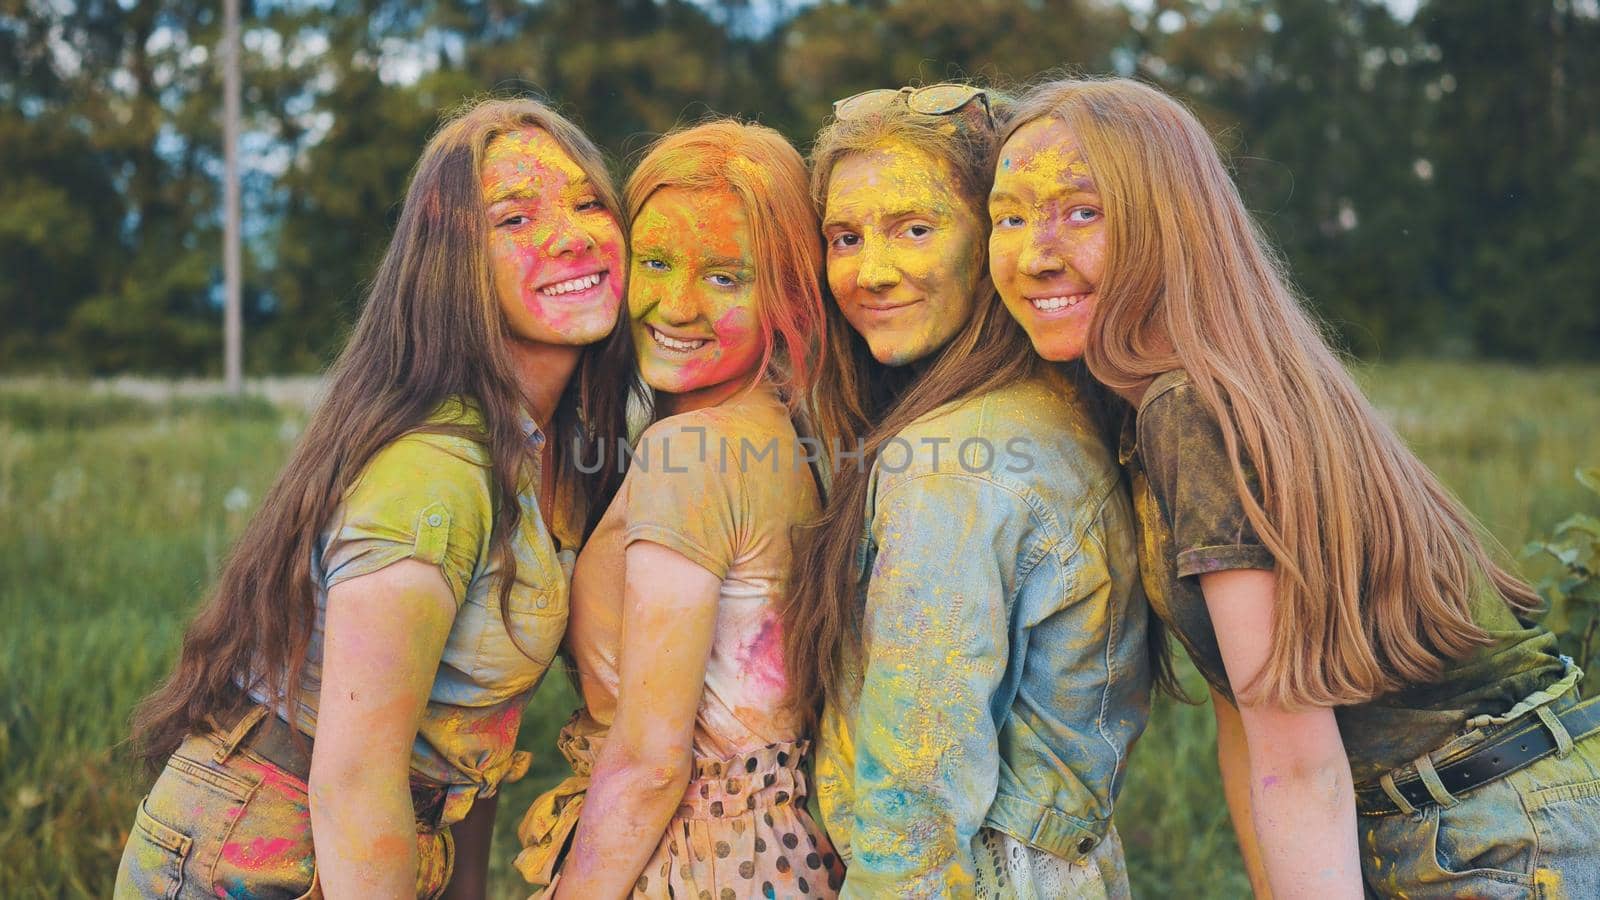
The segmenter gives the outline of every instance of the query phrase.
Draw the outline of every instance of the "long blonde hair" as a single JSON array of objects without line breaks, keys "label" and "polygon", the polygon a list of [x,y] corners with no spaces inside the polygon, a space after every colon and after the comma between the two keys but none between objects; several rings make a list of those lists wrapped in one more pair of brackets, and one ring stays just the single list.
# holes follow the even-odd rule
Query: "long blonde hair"
[{"label": "long blonde hair", "polygon": [[798,409],[812,389],[823,347],[819,337],[824,322],[823,255],[818,217],[808,198],[805,161],[790,143],[772,128],[730,119],[716,119],[666,134],[653,143],[626,182],[624,196],[629,218],[636,218],[650,197],[664,188],[725,191],[737,196],[748,220],[757,265],[755,305],[764,347],[763,360],[757,371],[769,374],[793,409]]},{"label": "long blonde hair", "polygon": [[[1480,527],[1403,443],[1366,400],[1293,290],[1286,267],[1249,214],[1207,131],[1184,105],[1152,87],[1124,79],[1066,80],[1039,84],[1020,101],[1005,136],[1040,118],[1062,120],[1079,143],[1104,204],[1108,237],[1107,262],[1086,350],[1089,371],[1112,390],[1141,393],[1158,374],[1185,368],[1198,394],[1220,422],[1235,487],[1253,526],[1277,561],[1277,601],[1269,659],[1245,692],[1250,700],[1288,706],[1355,704],[1410,684],[1436,682],[1448,664],[1491,642],[1469,609],[1475,592],[1490,587],[1518,614],[1538,607],[1534,591],[1490,558]],[[1246,460],[1258,471],[1264,504],[1246,487]]]}]

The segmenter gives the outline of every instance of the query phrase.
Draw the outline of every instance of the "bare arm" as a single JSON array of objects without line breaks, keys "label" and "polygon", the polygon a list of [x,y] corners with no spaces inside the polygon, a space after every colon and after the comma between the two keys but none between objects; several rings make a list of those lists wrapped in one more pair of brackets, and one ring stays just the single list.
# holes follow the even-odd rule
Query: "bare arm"
[{"label": "bare arm", "polygon": [[418,863],[414,814],[408,785],[410,761],[419,723],[456,610],[452,593],[437,567],[417,560],[404,560],[336,585],[328,595],[318,725],[309,775],[310,810],[319,881],[328,897],[415,897]]},{"label": "bare arm", "polygon": [[598,756],[571,853],[562,868],[556,896],[560,898],[625,897],[657,847],[692,775],[692,737],[711,649],[721,579],[675,551],[648,541],[635,541],[626,550],[625,596],[620,657],[620,688],[616,716]]},{"label": "bare arm", "polygon": [[[1283,898],[1362,898],[1352,778],[1332,708],[1287,709],[1263,704],[1241,703],[1239,714],[1248,748],[1250,806],[1262,862],[1274,895]],[[1236,696],[1253,680],[1269,656],[1275,601],[1275,573],[1266,570],[1238,569],[1201,575],[1201,584],[1228,674]]]},{"label": "bare arm", "polygon": [[487,895],[487,870],[498,796],[477,799],[465,818],[450,828],[455,847],[454,870],[442,900],[483,900]]},{"label": "bare arm", "polygon": [[1212,689],[1211,695],[1218,733],[1218,763],[1231,820],[1254,895],[1261,900],[1270,900],[1271,893],[1254,830],[1250,801],[1250,773],[1248,751],[1242,720],[1237,709],[1219,693]]}]

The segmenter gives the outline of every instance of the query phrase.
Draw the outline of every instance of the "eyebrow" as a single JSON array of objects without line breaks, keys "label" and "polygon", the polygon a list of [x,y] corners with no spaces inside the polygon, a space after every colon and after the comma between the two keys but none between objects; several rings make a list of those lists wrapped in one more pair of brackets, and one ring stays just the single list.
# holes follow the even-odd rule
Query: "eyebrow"
[{"label": "eyebrow", "polygon": [[[509,188],[499,188],[487,195],[486,203],[490,205],[510,200],[536,200],[541,199],[541,192],[532,191],[525,187]],[[570,182],[563,191],[564,196],[576,193],[593,192],[592,184],[587,176],[583,176]]]},{"label": "eyebrow", "polygon": [[[913,207],[905,207],[898,209],[892,210],[877,217],[880,221],[892,222],[907,218],[916,217],[935,219],[944,219],[944,214],[938,211]],[[832,228],[857,228],[856,223],[835,218],[824,221],[822,227],[825,231]]]}]

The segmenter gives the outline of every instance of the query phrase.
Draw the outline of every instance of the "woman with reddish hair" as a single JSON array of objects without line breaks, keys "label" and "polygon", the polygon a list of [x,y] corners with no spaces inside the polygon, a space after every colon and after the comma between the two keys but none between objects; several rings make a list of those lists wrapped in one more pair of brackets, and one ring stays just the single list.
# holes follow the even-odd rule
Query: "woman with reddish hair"
[{"label": "woman with reddish hair", "polygon": [[560,746],[575,774],[536,801],[522,823],[519,870],[547,896],[833,896],[843,869],[805,808],[807,743],[799,717],[784,704],[787,690],[780,611],[789,594],[790,530],[819,512],[818,482],[791,418],[811,388],[824,315],[819,232],[801,156],[772,129],[721,119],[667,135],[653,146],[626,184],[625,199],[632,222],[628,307],[641,377],[655,391],[656,420],[634,444],[625,481],[576,564],[567,650],[574,661],[585,705],[561,733]]}]

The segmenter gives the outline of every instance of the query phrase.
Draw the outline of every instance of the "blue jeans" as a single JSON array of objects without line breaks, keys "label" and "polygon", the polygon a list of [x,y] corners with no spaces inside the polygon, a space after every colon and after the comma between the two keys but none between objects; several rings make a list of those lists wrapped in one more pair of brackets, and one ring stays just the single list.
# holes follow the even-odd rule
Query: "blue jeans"
[{"label": "blue jeans", "polygon": [[[1600,737],[1600,733],[1578,741],[1564,758],[1554,754],[1462,796],[1451,805],[1433,804],[1410,814],[1401,812],[1359,820],[1361,862],[1368,896],[1423,898],[1600,898]],[[1479,743],[1493,732],[1479,729],[1459,737],[1432,754],[1437,759]],[[1566,696],[1551,706],[1557,713],[1576,704],[1576,698]]]},{"label": "blue jeans", "polygon": [[[114,898],[166,898],[170,900],[196,900],[226,896],[315,900],[322,897],[316,874],[305,781],[238,745],[240,736],[213,733],[188,737],[173,755],[136,812],[113,892]],[[454,845],[448,831],[419,829],[418,897],[438,897],[450,878]]]}]

